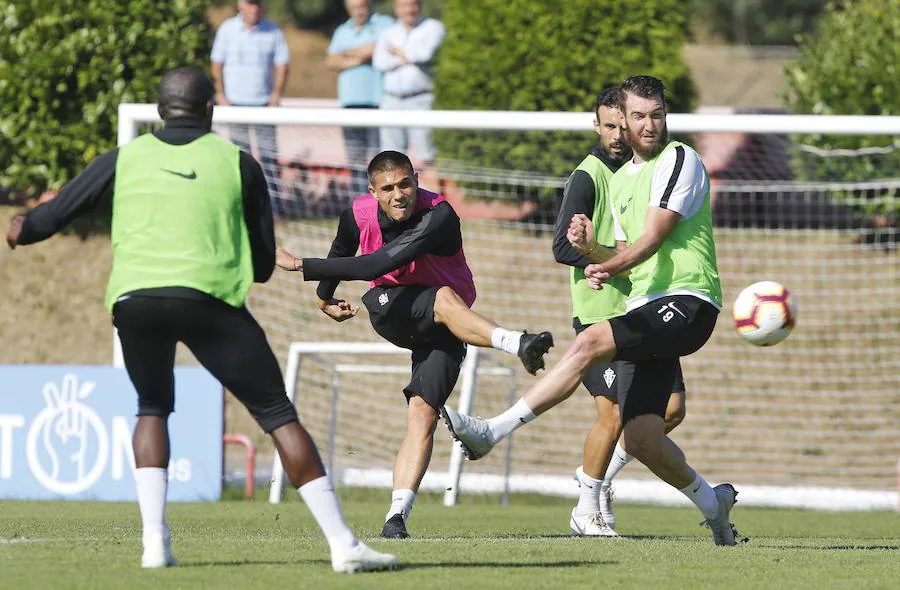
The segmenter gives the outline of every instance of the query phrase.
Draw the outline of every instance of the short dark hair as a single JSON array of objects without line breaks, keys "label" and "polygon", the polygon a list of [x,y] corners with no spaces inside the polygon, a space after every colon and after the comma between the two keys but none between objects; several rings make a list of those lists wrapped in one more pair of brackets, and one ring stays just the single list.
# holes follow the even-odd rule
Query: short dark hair
[{"label": "short dark hair", "polygon": [[367,173],[370,180],[375,174],[399,168],[405,168],[411,176],[416,172],[409,158],[404,154],[400,152],[391,150],[387,150],[379,153],[371,160],[368,166]]},{"label": "short dark hair", "polygon": [[626,93],[635,95],[639,97],[648,99],[655,98],[659,99],[660,103],[665,105],[665,88],[663,82],[659,79],[653,76],[645,75],[640,75],[627,78],[618,86],[619,94],[619,106],[620,110],[625,111],[625,103]]},{"label": "short dark hair", "polygon": [[604,107],[620,109],[620,96],[621,92],[618,86],[610,86],[605,88],[597,95],[594,109],[595,113],[602,106]]},{"label": "short dark hair", "polygon": [[166,72],[160,80],[158,105],[160,116],[165,120],[188,117],[194,117],[203,118],[207,116],[209,104],[213,102],[215,95],[215,88],[209,77],[199,68],[191,66],[184,66]]}]

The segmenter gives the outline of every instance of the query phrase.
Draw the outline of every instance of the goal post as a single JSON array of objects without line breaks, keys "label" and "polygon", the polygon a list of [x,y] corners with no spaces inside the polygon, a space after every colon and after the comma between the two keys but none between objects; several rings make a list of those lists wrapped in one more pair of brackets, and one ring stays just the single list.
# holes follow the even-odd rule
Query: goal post
[{"label": "goal post", "polygon": [[[356,357],[409,356],[411,351],[386,343],[324,342],[295,342],[290,344],[285,375],[285,388],[289,400],[298,407],[302,416],[302,401],[298,396],[298,384],[304,359],[317,360],[331,367],[331,412],[327,441],[328,458],[326,463],[330,476],[335,479],[335,447],[339,392],[339,376],[343,374],[368,375],[402,374],[409,376],[410,368],[408,363],[395,365],[354,363],[345,361]],[[474,393],[478,376],[500,376],[509,379],[510,402],[516,391],[516,371],[507,367],[481,366],[481,348],[469,345],[462,368],[458,411],[468,413],[472,410]],[[464,459],[461,446],[455,443],[452,448],[443,501],[445,506],[454,506],[457,502]],[[279,456],[276,450],[273,460],[269,502],[275,504],[280,503],[284,484],[284,470]],[[505,504],[508,498],[512,456],[512,436],[506,444],[503,488],[500,501]],[[336,357],[345,362],[337,363],[327,361]],[[351,481],[338,481],[337,483],[354,483]]]},{"label": "goal post", "polygon": [[[719,111],[667,115],[669,132],[688,136],[710,173],[714,231],[725,304],[710,343],[683,361],[689,402],[686,421],[670,434],[700,473],[712,482],[731,481],[740,487],[742,504],[830,509],[889,509],[897,506],[900,403],[900,203],[900,116],[851,116],[732,114]],[[551,250],[555,216],[566,181],[566,171],[547,172],[546,162],[516,161],[517,140],[537,142],[559,130],[590,144],[593,113],[449,111],[393,111],[288,107],[274,108],[216,107],[212,129],[227,137],[231,124],[276,125],[278,145],[253,145],[271,180],[278,243],[301,256],[327,256],[340,211],[353,200],[351,174],[361,163],[348,161],[341,128],[409,126],[472,132],[472,157],[453,159],[439,146],[436,165],[419,176],[424,187],[443,192],[460,215],[467,257],[479,292],[473,309],[510,329],[552,330],[556,344],[547,361],[551,368],[573,340],[567,269],[554,262]],[[390,486],[390,465],[404,428],[401,393],[409,368],[384,369],[394,353],[288,353],[297,340],[343,347],[384,345],[362,310],[350,323],[335,324],[314,308],[314,286],[292,273],[276,273],[267,284],[254,286],[248,303],[280,359],[288,359],[286,383],[297,385],[299,415],[334,456],[335,471],[375,485]],[[459,471],[459,483],[447,484],[457,469],[449,437],[440,424],[433,465],[423,489],[503,492],[512,491],[575,495],[571,474],[580,462],[584,437],[593,420],[594,406],[581,388],[571,398],[516,433],[515,458],[507,464],[501,449]],[[778,280],[796,296],[799,308],[798,326],[787,340],[771,348],[755,348],[742,341],[731,326],[731,303],[742,288],[760,280]],[[490,416],[509,406],[509,377],[485,373],[467,381],[465,370],[449,403]],[[617,483],[617,497],[625,501],[680,504],[684,500],[638,465],[628,466]],[[120,145],[159,124],[155,105],[122,104],[119,109]],[[832,136],[876,138],[858,149],[830,148],[818,140]],[[356,302],[367,287],[360,282],[344,282],[337,296]],[[363,404],[375,419],[369,423],[345,410],[344,400]],[[513,363],[519,397],[535,382],[521,367]],[[333,442],[329,437],[334,401],[341,399]],[[379,366],[378,373],[365,374],[357,365]],[[572,171],[586,152],[564,164]],[[496,354],[482,349],[479,365]],[[463,399],[463,382],[473,386]]]}]

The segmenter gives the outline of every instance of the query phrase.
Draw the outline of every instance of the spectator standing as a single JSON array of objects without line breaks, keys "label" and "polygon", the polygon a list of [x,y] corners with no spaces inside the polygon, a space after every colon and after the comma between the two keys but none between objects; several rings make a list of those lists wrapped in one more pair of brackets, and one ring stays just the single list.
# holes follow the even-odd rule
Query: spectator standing
[{"label": "spectator standing", "polygon": [[[372,57],[377,39],[383,31],[393,24],[393,17],[372,12],[372,0],[345,0],[344,5],[350,18],[338,27],[332,37],[325,63],[328,68],[339,72],[337,83],[337,96],[341,108],[374,109],[379,107],[382,93],[382,73],[372,67]],[[344,127],[343,134],[346,153],[351,170],[351,187],[354,194],[367,193],[368,185],[366,169],[368,162],[379,150],[378,128],[354,127]]]},{"label": "spectator standing", "polygon": [[[435,55],[445,36],[444,24],[434,18],[422,18],[420,0],[395,0],[394,6],[397,22],[386,30],[379,38],[373,54],[373,66],[384,73],[381,108],[395,110],[431,110],[434,101],[432,68]],[[383,127],[381,131],[381,149],[410,153],[417,164],[429,165],[434,161],[435,152],[430,128]]]},{"label": "spectator standing", "polygon": [[[282,31],[272,22],[264,17],[264,10],[261,0],[237,0],[238,14],[222,23],[216,34],[211,55],[211,71],[215,84],[217,104],[225,106],[246,106],[259,107],[279,105],[286,81],[290,54]],[[276,181],[277,147],[275,127],[271,125],[232,124],[230,128],[231,139],[241,150],[250,153],[252,132],[270,191],[274,196],[278,194]]]}]

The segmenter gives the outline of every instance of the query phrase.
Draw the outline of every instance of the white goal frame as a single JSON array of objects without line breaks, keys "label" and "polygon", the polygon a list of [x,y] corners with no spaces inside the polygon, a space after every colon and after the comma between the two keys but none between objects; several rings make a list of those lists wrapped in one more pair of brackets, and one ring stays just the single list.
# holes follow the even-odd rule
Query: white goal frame
[{"label": "white goal frame", "polygon": [[[407,111],[310,107],[245,107],[221,106],[214,109],[213,123],[286,124],[331,125],[353,127],[384,127],[395,126],[443,129],[542,131],[591,131],[595,114],[588,112],[486,111]],[[791,133],[841,135],[900,135],[900,116],[846,115],[728,114],[702,113],[678,114],[667,114],[667,128],[671,133],[726,132],[757,134],[786,134]],[[121,146],[136,138],[141,124],[161,122],[155,104],[121,103],[118,108],[117,145]],[[124,367],[120,341],[114,328],[113,335],[113,367]]]},{"label": "white goal frame", "polygon": [[[356,127],[389,127],[393,126],[496,131],[591,131],[594,115],[590,112],[439,111],[391,111],[309,107],[215,107],[213,123],[283,124]],[[870,135],[900,135],[900,116],[694,113],[690,114],[668,114],[667,127],[672,133],[729,132],[751,134]],[[836,510],[900,509],[900,494],[896,491],[874,491],[812,487],[762,486],[742,485],[741,490],[742,505],[778,506]],[[509,476],[502,482],[491,480],[500,476],[480,475],[478,491],[504,490],[572,495],[570,478],[535,476]],[[622,500],[677,505],[687,501],[668,486],[658,481],[617,480],[617,494]],[[137,137],[141,125],[160,122],[155,104],[123,104],[118,109],[118,144],[122,145]],[[349,353],[357,347],[362,351],[382,350],[388,354],[397,354],[387,350],[388,344],[333,343],[334,352]],[[286,380],[295,383],[300,361],[300,352],[290,352]],[[120,343],[114,333],[113,366],[124,367]],[[470,390],[465,401],[460,403],[461,410],[469,410],[474,391]],[[274,469],[280,472],[281,466],[276,455]],[[900,462],[896,479],[900,490]],[[474,373],[468,378],[474,383]],[[460,452],[457,461],[463,462]],[[451,488],[456,493],[458,484]]]},{"label": "white goal frame", "polygon": [[[343,357],[357,355],[375,355],[410,356],[410,351],[388,343],[313,342],[295,342],[290,345],[285,380],[285,388],[289,400],[297,406],[297,385],[304,357],[323,355],[339,355]],[[469,346],[461,371],[461,389],[458,410],[462,413],[470,413],[478,376],[504,376],[510,379],[510,400],[514,401],[517,383],[515,369],[506,367],[480,367],[481,351],[479,347]],[[332,468],[336,425],[335,420],[339,390],[337,379],[340,374],[347,373],[385,374],[390,373],[410,373],[409,365],[367,365],[348,363],[332,364],[332,412],[329,430],[329,456],[326,462],[331,476],[335,477]],[[443,502],[446,507],[457,504],[464,459],[461,445],[455,442],[452,449]],[[276,449],[273,460],[269,503],[274,504],[281,503],[284,480],[283,465]],[[501,503],[507,504],[512,457],[512,436],[506,444],[505,464],[501,498]],[[342,481],[337,483],[355,483]]]}]

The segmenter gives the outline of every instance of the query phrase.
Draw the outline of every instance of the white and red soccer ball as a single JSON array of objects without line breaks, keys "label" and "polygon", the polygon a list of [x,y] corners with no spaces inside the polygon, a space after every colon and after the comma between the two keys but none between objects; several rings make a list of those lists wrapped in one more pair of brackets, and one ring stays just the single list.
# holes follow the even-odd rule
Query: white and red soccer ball
[{"label": "white and red soccer ball", "polygon": [[782,284],[772,281],[761,281],[746,287],[735,300],[733,308],[733,315],[737,332],[750,343],[759,346],[771,346],[780,342],[786,338],[795,326],[797,315],[797,307],[795,299]]}]

